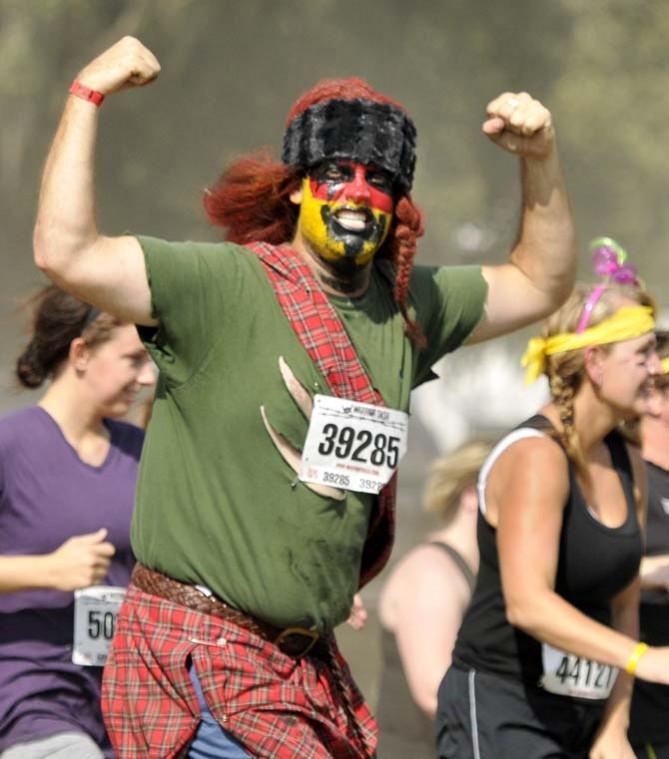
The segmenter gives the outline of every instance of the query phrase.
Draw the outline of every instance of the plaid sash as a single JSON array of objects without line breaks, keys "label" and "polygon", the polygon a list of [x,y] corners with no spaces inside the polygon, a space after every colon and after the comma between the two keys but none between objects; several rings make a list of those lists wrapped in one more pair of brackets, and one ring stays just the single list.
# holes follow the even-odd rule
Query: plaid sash
[{"label": "plaid sash", "polygon": [[[333,395],[359,402],[385,406],[382,396],[373,386],[337,313],[308,266],[299,255],[286,244],[279,247],[262,242],[255,242],[247,245],[259,258],[273,287],[279,304],[301,343],[326,380]],[[363,551],[360,578],[360,588],[381,571],[389,557],[394,539],[395,523],[396,473],[376,498]]]}]

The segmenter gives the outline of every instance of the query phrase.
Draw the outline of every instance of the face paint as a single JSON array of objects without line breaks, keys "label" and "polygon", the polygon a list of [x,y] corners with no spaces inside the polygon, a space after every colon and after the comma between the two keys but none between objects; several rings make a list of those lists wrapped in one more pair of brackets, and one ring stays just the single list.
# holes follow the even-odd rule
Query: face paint
[{"label": "face paint", "polygon": [[327,261],[345,268],[365,266],[370,261],[385,239],[389,228],[394,206],[392,192],[392,179],[388,173],[380,169],[343,160],[333,160],[322,163],[304,180],[299,222],[302,235],[316,253]]}]

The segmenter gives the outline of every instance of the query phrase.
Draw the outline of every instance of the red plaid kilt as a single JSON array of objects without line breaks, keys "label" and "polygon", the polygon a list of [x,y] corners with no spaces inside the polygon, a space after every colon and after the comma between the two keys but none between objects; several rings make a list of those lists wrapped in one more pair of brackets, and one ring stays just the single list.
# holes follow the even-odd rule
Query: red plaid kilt
[{"label": "red plaid kilt", "polygon": [[[338,684],[329,666],[313,656],[297,660],[281,652],[277,646],[234,624],[145,593],[131,585],[118,617],[115,637],[103,677],[102,706],[107,729],[119,759],[173,759],[186,748],[197,730],[201,710],[187,670],[190,661],[194,664],[208,706],[215,718],[254,756],[281,759],[358,759],[374,755],[377,741],[376,724],[333,640],[332,647],[341,668],[343,684]],[[341,687],[345,688],[359,728],[354,730],[342,697]]]}]

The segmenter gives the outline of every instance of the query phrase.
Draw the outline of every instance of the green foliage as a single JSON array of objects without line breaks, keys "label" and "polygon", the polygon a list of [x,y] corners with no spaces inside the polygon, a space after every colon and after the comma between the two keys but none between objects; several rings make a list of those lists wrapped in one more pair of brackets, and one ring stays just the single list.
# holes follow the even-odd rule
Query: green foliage
[{"label": "green foliage", "polygon": [[537,2],[522,0],[497,5],[481,0],[416,1],[290,0],[65,0],[0,0],[0,46],[3,52],[0,88],[3,117],[0,127],[0,190],[3,207],[14,209],[3,225],[6,257],[20,281],[34,277],[29,251],[38,177],[70,81],[82,65],[125,33],[138,36],[156,53],[164,69],[158,82],[145,90],[109,97],[101,115],[98,180],[101,220],[106,232],[141,231],[168,237],[213,237],[199,208],[201,190],[233,155],[263,144],[279,148],[285,114],[297,94],[322,76],[360,74],[407,105],[419,128],[419,162],[414,196],[428,213],[428,232],[422,247],[422,260],[450,262],[502,259],[518,225],[516,161],[489,144],[479,130],[486,102],[504,90],[527,90],[544,100],[554,113],[562,155],[583,241],[604,232],[620,239],[651,281],[666,284],[669,275],[662,254],[667,233],[663,210],[663,185],[669,159],[663,145],[666,104],[664,62],[669,15],[664,3],[615,0]]}]

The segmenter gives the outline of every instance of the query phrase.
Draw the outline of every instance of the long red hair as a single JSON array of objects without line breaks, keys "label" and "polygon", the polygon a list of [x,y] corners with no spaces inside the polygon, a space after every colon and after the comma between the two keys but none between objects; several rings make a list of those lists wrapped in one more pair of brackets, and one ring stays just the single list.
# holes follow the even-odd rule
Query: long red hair
[{"label": "long red hair", "polygon": [[[229,166],[212,186],[205,191],[204,206],[211,223],[224,228],[226,239],[239,244],[262,241],[277,245],[292,241],[294,236],[300,208],[290,200],[291,193],[300,188],[304,172],[302,168],[284,165],[273,158],[269,150],[264,149],[240,157]],[[394,216],[389,232],[377,256],[391,260],[396,266],[394,298],[404,319],[407,335],[422,348],[427,342],[420,326],[408,316],[409,281],[417,249],[417,239],[424,234],[424,216],[409,195],[405,194],[395,200]],[[323,80],[306,92],[294,103],[287,117],[287,124],[306,109],[318,103],[334,99],[352,100],[362,99],[391,104],[405,111],[401,104],[379,93],[363,80],[358,78]]]}]

